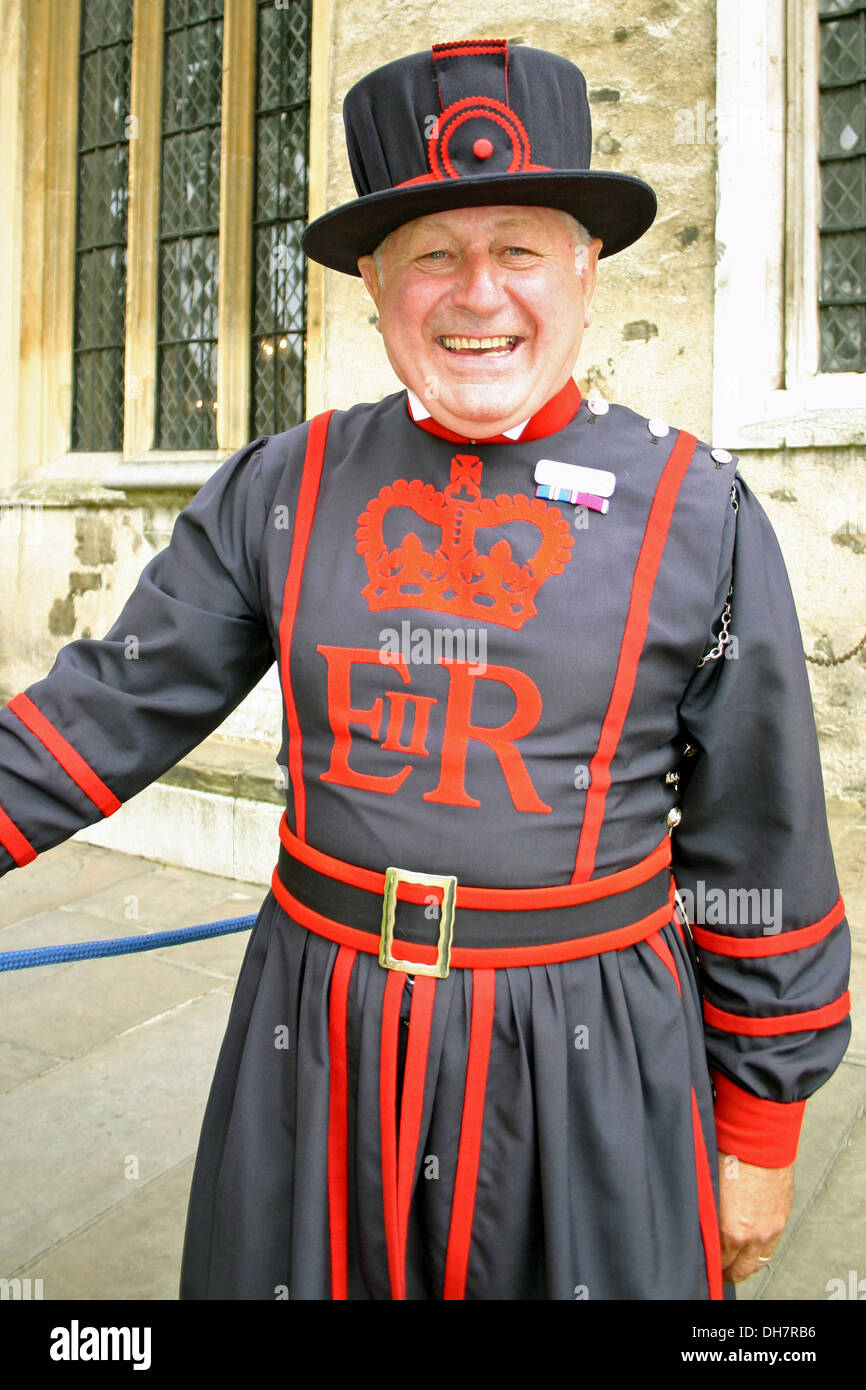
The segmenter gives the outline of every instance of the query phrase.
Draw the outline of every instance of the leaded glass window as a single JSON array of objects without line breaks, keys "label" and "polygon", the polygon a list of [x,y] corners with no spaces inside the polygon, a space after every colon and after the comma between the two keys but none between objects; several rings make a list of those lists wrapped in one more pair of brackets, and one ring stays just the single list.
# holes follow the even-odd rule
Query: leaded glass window
[{"label": "leaded glass window", "polygon": [[820,154],[822,187],[820,300],[821,370],[827,372],[861,372],[866,370],[866,3],[855,3],[851,0],[820,0]]},{"label": "leaded glass window", "polygon": [[82,0],[79,79],[78,182],[75,275],[74,385],[72,419],[72,449],[95,451],[119,450],[122,446],[128,165],[129,105],[133,0]]},{"label": "leaded glass window", "polygon": [[311,0],[289,0],[288,6],[277,8],[271,0],[258,4],[257,31],[253,261],[251,433],[255,436],[280,432],[304,420],[305,261],[299,246],[307,215],[307,171]]},{"label": "leaded glass window", "polygon": [[165,0],[161,178],[159,232],[159,289],[157,447],[170,449],[205,449],[216,448],[218,253],[223,0]]}]

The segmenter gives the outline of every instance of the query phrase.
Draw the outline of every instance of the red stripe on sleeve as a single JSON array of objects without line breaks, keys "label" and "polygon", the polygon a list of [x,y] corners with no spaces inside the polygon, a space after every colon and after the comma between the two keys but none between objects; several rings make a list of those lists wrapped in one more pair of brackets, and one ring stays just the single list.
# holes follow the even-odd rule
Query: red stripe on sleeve
[{"label": "red stripe on sleeve", "polygon": [[710,1072],[716,1090],[715,1113],[717,1144],[721,1151],[761,1167],[787,1167],[795,1161],[806,1102],[775,1102],[759,1098],[744,1090],[716,1071]]},{"label": "red stripe on sleeve", "polygon": [[814,945],[830,934],[846,915],[841,894],[831,911],[818,921],[810,925],[771,936],[766,935],[756,938],[740,938],[708,931],[698,926],[692,926],[692,935],[701,949],[717,954],[740,958],[755,958],[788,953]]},{"label": "red stripe on sleeve", "polygon": [[38,709],[26,694],[20,693],[8,702],[7,706],[48,750],[67,774],[106,817],[118,810],[122,803],[46,717]]},{"label": "red stripe on sleeve", "polygon": [[692,1087],[691,1098],[698,1200],[699,1221],[705,1257],[709,1300],[719,1300],[723,1298],[723,1280],[721,1260],[721,1245],[718,1216],[709,1161],[695,1093]]},{"label": "red stripe on sleeve", "polygon": [[37,852],[3,809],[0,807],[0,843],[8,852],[18,867],[23,867],[37,857]]},{"label": "red stripe on sleeve", "polygon": [[588,880],[594,870],[597,847],[605,810],[606,794],[611,782],[610,767],[616,752],[633,693],[639,663],[648,627],[651,598],[679,490],[692,458],[697,442],[694,436],[680,431],[657,485],[634,573],[629,603],[611,696],[602,726],[598,746],[590,764],[590,778],[572,882]]},{"label": "red stripe on sleeve", "polygon": [[328,1156],[328,1186],[332,1295],[332,1300],[346,1300],[348,1296],[348,1078],[346,1026],[349,983],[357,953],[350,948],[342,945],[338,951],[332,974],[329,1007],[329,1046],[330,1068]]},{"label": "red stripe on sleeve", "polygon": [[495,994],[495,970],[474,969],[473,974],[473,990],[469,1048],[464,1099],[445,1273],[443,1298],[447,1301],[464,1299],[470,1249],[482,1136],[483,1116],[494,1012]]},{"label": "red stripe on sleeve", "polygon": [[326,440],[332,410],[314,417],[309,427],[292,544],[279,627],[280,665],[289,738],[288,745],[288,773],[293,794],[297,837],[305,840],[305,791],[303,774],[301,730],[292,689],[290,672],[291,646],[300,592],[301,582],[314,516],[323,466]]},{"label": "red stripe on sleeve", "polygon": [[850,995],[848,991],[831,1003],[818,1009],[770,1017],[752,1017],[739,1015],[724,1011],[705,1000],[703,1006],[705,1022],[723,1031],[749,1036],[772,1036],[833,1026],[843,1020],[850,1011]]}]

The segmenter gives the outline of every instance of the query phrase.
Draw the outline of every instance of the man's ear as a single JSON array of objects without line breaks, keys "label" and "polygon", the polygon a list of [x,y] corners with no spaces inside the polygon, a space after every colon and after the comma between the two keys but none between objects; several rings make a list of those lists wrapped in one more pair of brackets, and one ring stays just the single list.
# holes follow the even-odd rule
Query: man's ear
[{"label": "man's ear", "polygon": [[585,305],[589,307],[595,289],[598,259],[603,246],[601,238],[594,238],[587,247],[586,263],[581,273]]},{"label": "man's ear", "polygon": [[377,309],[378,309],[381,290],[380,283],[373,255],[365,255],[358,259],[357,266],[367,290]]}]

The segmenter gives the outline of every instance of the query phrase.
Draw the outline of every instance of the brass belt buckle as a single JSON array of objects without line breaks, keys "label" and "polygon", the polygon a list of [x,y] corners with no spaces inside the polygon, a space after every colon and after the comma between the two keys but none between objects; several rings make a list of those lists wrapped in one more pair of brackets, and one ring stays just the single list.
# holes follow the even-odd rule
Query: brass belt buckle
[{"label": "brass belt buckle", "polygon": [[[449,974],[454,922],[457,878],[453,876],[434,875],[403,870],[390,866],[385,872],[385,881],[379,955],[379,962],[383,967],[415,975],[423,975],[444,979]],[[440,916],[436,964],[432,965],[394,958],[392,953],[398,885],[401,882],[439,887],[443,893]]]}]

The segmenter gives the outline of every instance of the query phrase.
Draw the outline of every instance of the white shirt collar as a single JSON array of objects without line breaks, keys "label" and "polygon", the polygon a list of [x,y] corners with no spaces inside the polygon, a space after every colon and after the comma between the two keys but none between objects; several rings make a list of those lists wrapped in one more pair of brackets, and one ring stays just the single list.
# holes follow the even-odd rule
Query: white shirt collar
[{"label": "white shirt collar", "polygon": [[[414,421],[420,421],[431,417],[431,413],[424,406],[418,397],[411,389],[407,388],[407,393],[410,412]],[[502,432],[507,437],[514,440],[518,439],[529,422],[530,416],[527,419],[515,426]]]}]

